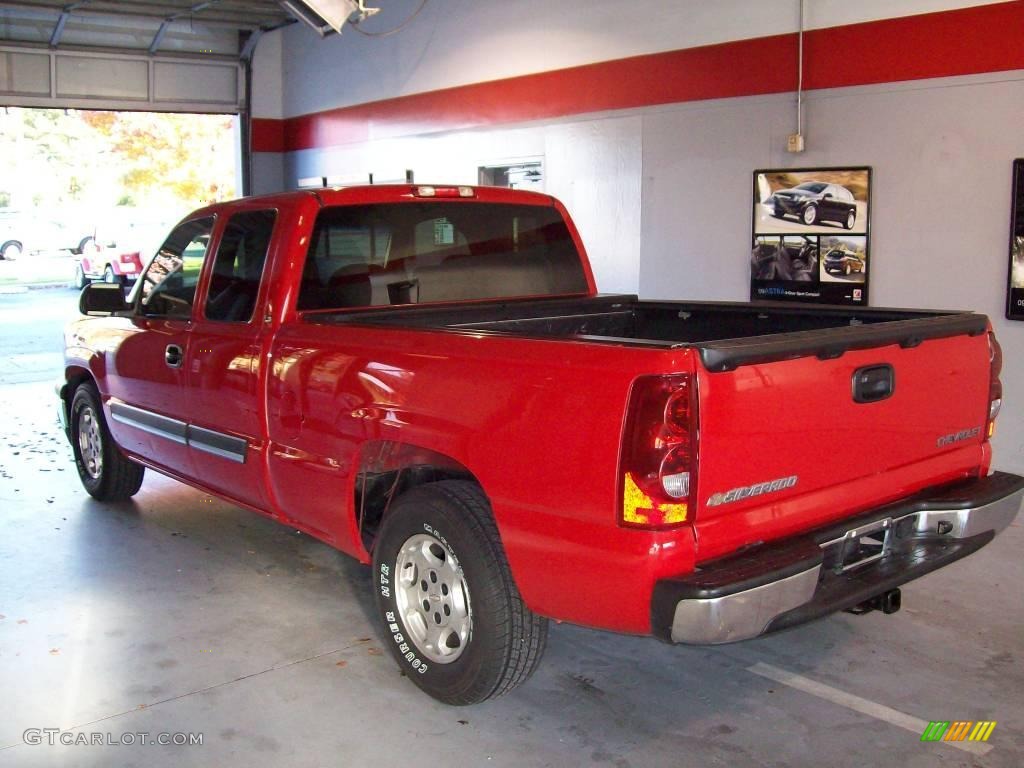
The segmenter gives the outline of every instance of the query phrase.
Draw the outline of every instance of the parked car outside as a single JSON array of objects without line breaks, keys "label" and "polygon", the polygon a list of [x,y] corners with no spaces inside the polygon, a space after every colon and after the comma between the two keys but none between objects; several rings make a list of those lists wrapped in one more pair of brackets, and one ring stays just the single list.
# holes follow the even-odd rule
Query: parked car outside
[{"label": "parked car outside", "polygon": [[120,210],[97,229],[97,236],[103,247],[85,248],[75,266],[74,284],[80,289],[93,280],[127,285],[135,282],[152,256],[160,246],[171,226],[164,219],[145,212],[129,208]]},{"label": "parked car outside", "polygon": [[855,226],[857,218],[857,210],[855,198],[851,192],[843,186],[819,181],[809,181],[790,189],[775,192],[769,200],[770,208],[773,216],[780,218],[795,216],[804,224],[811,225],[827,221],[838,223],[848,230]]},{"label": "parked car outside", "polygon": [[823,265],[826,273],[831,274],[834,272],[848,275],[854,272],[864,273],[865,261],[862,257],[842,248],[835,248],[826,253],[823,261]]},{"label": "parked car outside", "polygon": [[76,264],[74,284],[78,289],[95,280],[124,285],[132,283],[138,278],[143,269],[143,254],[137,250],[122,251],[118,248],[88,248],[80,255]]},{"label": "parked car outside", "polygon": [[14,260],[25,254],[57,254],[63,250],[77,255],[95,242],[95,223],[90,220],[81,220],[77,217],[58,219],[45,218],[32,211],[2,209],[0,213],[0,259]]}]

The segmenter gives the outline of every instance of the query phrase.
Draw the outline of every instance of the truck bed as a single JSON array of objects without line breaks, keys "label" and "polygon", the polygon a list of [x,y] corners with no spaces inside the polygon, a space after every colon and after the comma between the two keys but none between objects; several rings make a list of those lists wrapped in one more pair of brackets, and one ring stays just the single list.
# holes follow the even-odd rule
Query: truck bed
[{"label": "truck bed", "polygon": [[796,307],[765,302],[757,303],[642,301],[629,294],[579,299],[536,300],[425,308],[416,307],[388,308],[349,312],[307,313],[306,321],[320,323],[354,323],[571,340],[662,348],[691,347],[698,351],[705,367],[711,371],[727,371],[742,365],[813,355],[827,360],[851,350],[894,344],[910,349],[925,340],[963,334],[976,335],[986,332],[988,318],[978,313],[890,309],[840,308],[814,305]]}]

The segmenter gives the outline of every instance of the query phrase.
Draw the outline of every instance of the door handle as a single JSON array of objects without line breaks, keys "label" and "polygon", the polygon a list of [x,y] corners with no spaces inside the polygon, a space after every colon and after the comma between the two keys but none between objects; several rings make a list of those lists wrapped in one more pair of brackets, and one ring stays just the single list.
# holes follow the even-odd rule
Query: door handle
[{"label": "door handle", "polygon": [[886,364],[882,364],[858,369],[853,375],[852,384],[854,403],[871,403],[881,401],[893,395],[895,384],[895,376],[893,366]]},{"label": "door handle", "polygon": [[168,366],[172,368],[180,368],[183,362],[183,351],[181,347],[172,343],[165,348],[165,361]]}]

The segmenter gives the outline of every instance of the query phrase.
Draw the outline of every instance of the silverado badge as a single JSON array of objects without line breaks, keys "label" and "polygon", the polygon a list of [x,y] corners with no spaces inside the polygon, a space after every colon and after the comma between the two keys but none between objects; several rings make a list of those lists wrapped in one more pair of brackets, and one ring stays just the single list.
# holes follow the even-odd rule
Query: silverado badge
[{"label": "silverado badge", "polygon": [[763,482],[743,487],[735,488],[723,493],[716,493],[708,499],[707,506],[712,507],[730,503],[765,494],[772,493],[794,487],[798,481],[798,476],[792,476]]}]

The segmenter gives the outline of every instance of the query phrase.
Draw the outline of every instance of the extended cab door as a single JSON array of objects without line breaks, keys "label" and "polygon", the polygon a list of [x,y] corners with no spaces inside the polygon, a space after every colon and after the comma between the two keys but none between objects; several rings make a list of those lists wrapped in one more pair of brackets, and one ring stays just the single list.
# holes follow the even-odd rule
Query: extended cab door
[{"label": "extended cab door", "polygon": [[214,223],[212,215],[185,221],[173,230],[143,275],[133,317],[109,341],[112,352],[106,373],[112,429],[117,442],[126,449],[174,473],[191,477],[193,473],[186,438],[186,423],[189,410],[185,390],[186,370],[184,366],[188,348],[194,299]]},{"label": "extended cab door", "polygon": [[197,313],[186,357],[188,399],[190,403],[188,437],[199,481],[214,490],[251,506],[268,509],[263,476],[266,442],[262,414],[262,383],[265,377],[262,333],[267,287],[262,279],[277,215],[275,210],[259,209],[235,212],[225,222],[207,272],[202,311]]}]

